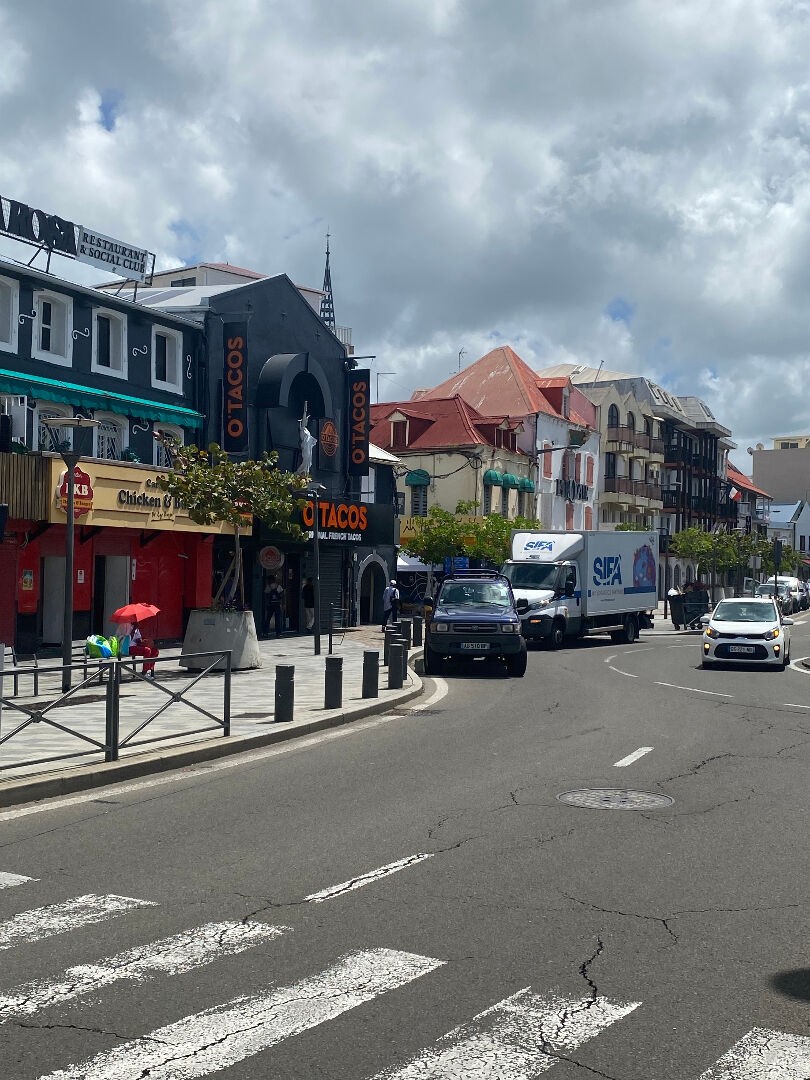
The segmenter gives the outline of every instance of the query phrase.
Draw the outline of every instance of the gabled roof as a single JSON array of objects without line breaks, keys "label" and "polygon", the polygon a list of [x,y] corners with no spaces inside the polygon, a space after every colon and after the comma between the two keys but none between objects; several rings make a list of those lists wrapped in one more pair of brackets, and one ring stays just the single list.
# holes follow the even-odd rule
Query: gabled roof
[{"label": "gabled roof", "polygon": [[771,504],[769,515],[769,523],[771,527],[790,524],[794,522],[799,516],[803,506],[803,501],[799,501],[785,504]]},{"label": "gabled roof", "polygon": [[502,425],[513,431],[521,421],[504,415],[484,416],[471,406],[458,394],[448,398],[435,398],[375,404],[371,409],[371,433],[374,444],[391,450],[391,436],[389,420],[394,414],[404,416],[410,423],[408,451],[484,445],[495,446],[494,430]]},{"label": "gabled roof", "polygon": [[743,473],[728,461],[727,470],[727,479],[735,488],[749,492],[770,499],[770,495],[761,489],[754,485],[750,478]]},{"label": "gabled roof", "polygon": [[564,419],[540,390],[536,373],[508,345],[494,349],[461,371],[431,389],[417,391],[417,400],[448,398],[459,394],[475,409],[515,416],[523,416],[539,413]]}]

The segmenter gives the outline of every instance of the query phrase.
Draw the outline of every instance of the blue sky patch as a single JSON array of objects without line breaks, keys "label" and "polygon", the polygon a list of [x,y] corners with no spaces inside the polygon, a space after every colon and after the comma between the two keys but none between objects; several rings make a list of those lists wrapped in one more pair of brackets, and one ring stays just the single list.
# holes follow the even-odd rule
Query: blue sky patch
[{"label": "blue sky patch", "polygon": [[617,322],[622,322],[629,325],[635,313],[636,306],[622,297],[615,297],[606,304],[605,312],[612,321]]},{"label": "blue sky patch", "polygon": [[114,130],[120,109],[120,107],[124,99],[123,93],[119,91],[108,90],[101,92],[101,99],[99,107],[99,119],[102,126],[108,131]]}]

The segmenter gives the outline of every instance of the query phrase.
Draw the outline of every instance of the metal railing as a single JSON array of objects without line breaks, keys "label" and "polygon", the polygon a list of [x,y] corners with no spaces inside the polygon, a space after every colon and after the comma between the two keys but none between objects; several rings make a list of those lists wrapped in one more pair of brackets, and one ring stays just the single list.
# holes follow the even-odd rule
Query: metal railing
[{"label": "metal railing", "polygon": [[328,654],[331,655],[333,651],[333,638],[337,635],[341,635],[341,639],[346,630],[350,628],[350,612],[348,607],[341,607],[330,602],[329,609],[328,642]]},{"label": "metal railing", "polygon": [[[4,668],[0,674],[0,719],[4,709],[24,718],[4,734],[0,726],[0,748],[37,725],[44,725],[86,745],[79,750],[20,759],[10,763],[0,763],[0,773],[100,754],[107,763],[117,761],[121,750],[219,730],[226,737],[230,736],[231,680],[231,649],[182,655],[183,662],[199,660],[201,666],[196,670],[173,675],[172,682],[187,675],[189,681],[178,690],[147,676],[129,658],[101,659],[90,671],[82,664]],[[122,676],[129,682],[139,682],[166,699],[122,737],[120,711]],[[96,695],[91,700],[99,701],[97,691],[100,683],[104,688],[104,735],[95,737],[55,718],[56,710],[87,703],[81,691],[96,690]],[[79,681],[67,691],[53,691],[44,701],[34,700],[27,702],[21,697],[5,695],[4,680],[32,681],[37,695],[41,683],[53,675],[59,679],[67,666],[79,675]],[[137,737],[174,705],[181,705],[211,722],[195,729],[179,728],[144,738]],[[223,675],[221,717],[189,697],[190,691],[224,661],[219,670]],[[162,657],[147,662],[157,665],[177,664],[178,657]]]}]

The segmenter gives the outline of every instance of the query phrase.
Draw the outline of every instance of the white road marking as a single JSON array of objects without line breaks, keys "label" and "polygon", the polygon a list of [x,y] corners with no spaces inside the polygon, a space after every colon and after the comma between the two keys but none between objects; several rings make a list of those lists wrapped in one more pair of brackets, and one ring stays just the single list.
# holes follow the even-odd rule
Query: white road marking
[{"label": "white road marking", "polygon": [[304,898],[305,902],[322,902],[333,897],[362,887],[424,860],[434,856],[430,853],[417,853],[417,854],[386,865],[339,884],[309,895]]},{"label": "white road marking", "polygon": [[390,990],[396,989],[442,966],[444,961],[394,950],[380,949],[350,954],[319,974],[287,987],[238,998],[159,1029],[148,1035],[102,1053],[84,1063],[54,1072],[40,1080],[139,1080],[148,1075],[151,1080],[189,1080],[228,1068],[288,1038],[333,1019]]},{"label": "white road marking", "polygon": [[570,1053],[639,1006],[639,1002],[618,1004],[601,997],[580,999],[561,998],[553,994],[536,995],[526,988],[475,1016],[472,1021],[451,1031],[406,1064],[378,1074],[373,1080],[470,1080],[529,1080],[555,1064],[559,1053]]},{"label": "white road marking", "polygon": [[655,748],[647,746],[649,747],[641,747],[625,757],[614,763],[614,767],[626,767],[653,750]]},{"label": "white road marking", "polygon": [[784,707],[792,707],[802,709],[810,709],[810,705],[799,704],[791,703],[785,703]]},{"label": "white road marking", "polygon": [[810,1073],[810,1037],[788,1034],[778,1031],[753,1028],[708,1070],[702,1074],[700,1080],[806,1080]]},{"label": "white road marking", "polygon": [[0,889],[12,887],[36,880],[22,875],[0,872]]},{"label": "white road marking", "polygon": [[120,981],[144,982],[160,974],[173,976],[193,970],[225,957],[236,955],[256,945],[281,935],[291,928],[260,923],[223,922],[207,924],[146,945],[133,948],[93,963],[70,967],[55,981],[33,981],[0,994],[0,1024],[12,1017],[33,1015],[42,1009],[62,1004]]},{"label": "white road marking", "polygon": [[656,682],[655,685],[671,688],[679,689],[709,696],[715,696],[732,699],[734,695],[702,690],[696,688],[683,686],[675,684],[671,684],[663,682]]},{"label": "white road marking", "polygon": [[399,712],[377,716],[370,720],[356,722],[270,747],[265,750],[252,750],[197,767],[182,767],[174,772],[127,784],[112,784],[96,788],[78,795],[49,799],[29,805],[0,812],[0,822],[10,820],[96,801],[102,798],[131,793],[209,776],[231,769],[254,765],[271,758],[301,751],[332,741],[363,733],[403,718]]},{"label": "white road marking", "polygon": [[23,912],[0,924],[0,951],[13,947],[22,942],[33,942],[104,921],[140,907],[158,906],[149,901],[114,895],[85,894],[62,903]]},{"label": "white road marking", "polygon": [[632,678],[639,678],[639,676],[634,674],[629,673],[621,670],[609,664],[610,669],[616,673]]},{"label": "white road marking", "polygon": [[408,710],[418,713],[428,709],[448,695],[449,689],[449,685],[446,680],[436,677],[431,677],[435,684],[434,692],[425,700]]}]

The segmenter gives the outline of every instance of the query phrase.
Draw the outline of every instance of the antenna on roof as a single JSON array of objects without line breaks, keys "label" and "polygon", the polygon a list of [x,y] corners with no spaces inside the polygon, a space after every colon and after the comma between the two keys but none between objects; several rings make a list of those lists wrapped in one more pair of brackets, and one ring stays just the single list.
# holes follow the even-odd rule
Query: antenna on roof
[{"label": "antenna on roof", "polygon": [[465,349],[463,347],[458,350],[458,373],[461,369],[461,361],[462,357],[465,353]]},{"label": "antenna on roof", "polygon": [[324,277],[322,290],[324,294],[321,300],[319,313],[320,317],[327,326],[333,329],[335,328],[335,319],[331,279],[330,264],[330,250],[329,243],[330,235],[327,230],[326,239],[326,257]]},{"label": "antenna on roof", "polygon": [[599,372],[600,373],[604,363],[604,359],[603,358],[600,362],[599,366],[594,377],[594,382],[598,381]]}]

